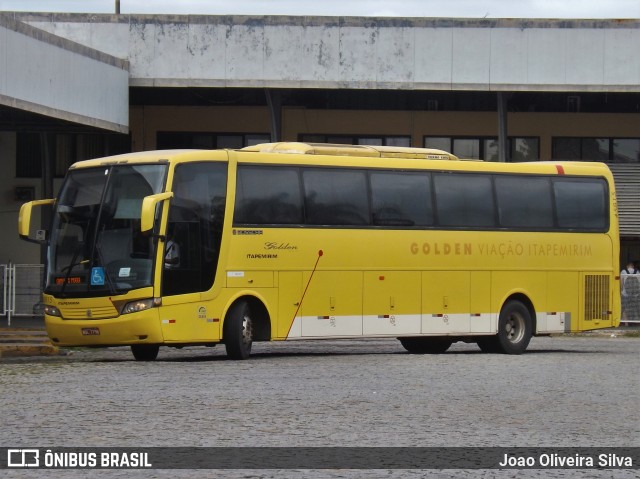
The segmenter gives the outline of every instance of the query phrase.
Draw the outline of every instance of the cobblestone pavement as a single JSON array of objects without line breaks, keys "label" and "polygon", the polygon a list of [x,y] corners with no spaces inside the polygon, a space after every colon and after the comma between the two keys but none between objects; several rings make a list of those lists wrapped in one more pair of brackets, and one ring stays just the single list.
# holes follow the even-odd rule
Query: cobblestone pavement
[{"label": "cobblestone pavement", "polygon": [[[128,348],[76,350],[64,357],[7,359],[0,362],[1,442],[3,447],[292,446],[407,446],[640,447],[640,338],[589,336],[534,337],[527,353],[520,356],[481,354],[476,345],[457,343],[444,355],[408,355],[396,340],[334,341],[254,344],[254,356],[246,361],[227,361],[223,347],[174,349],[162,348],[157,361],[148,363],[134,361]],[[150,471],[90,471],[95,477],[393,477],[461,477],[465,471],[206,471],[154,470]],[[468,471],[468,477],[637,477],[637,471],[515,470]],[[6,471],[9,477],[44,477],[48,471]],[[67,477],[86,477],[87,471],[57,471]]]}]

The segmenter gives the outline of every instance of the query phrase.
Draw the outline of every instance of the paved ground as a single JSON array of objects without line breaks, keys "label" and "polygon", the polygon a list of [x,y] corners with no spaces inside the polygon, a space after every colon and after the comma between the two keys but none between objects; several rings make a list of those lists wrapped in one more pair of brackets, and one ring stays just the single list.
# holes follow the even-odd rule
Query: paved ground
[{"label": "paved ground", "polygon": [[[446,355],[420,356],[406,354],[396,340],[318,341],[255,344],[255,354],[249,361],[227,361],[223,348],[162,349],[157,362],[135,363],[127,347],[102,350],[76,350],[69,356],[3,359],[0,363],[1,446],[10,447],[115,446],[119,447],[170,446],[438,446],[640,447],[640,338],[565,336],[552,338],[534,338],[527,353],[521,356],[482,355],[475,345],[455,344]],[[322,471],[246,471],[200,471],[196,477],[379,477],[431,476],[459,477],[464,471]],[[470,477],[635,477],[637,471],[540,471],[491,471],[470,471]],[[124,477],[194,477],[186,471],[102,471],[102,475]],[[64,471],[65,475],[84,478],[86,471]],[[27,477],[11,470],[8,477]]]}]

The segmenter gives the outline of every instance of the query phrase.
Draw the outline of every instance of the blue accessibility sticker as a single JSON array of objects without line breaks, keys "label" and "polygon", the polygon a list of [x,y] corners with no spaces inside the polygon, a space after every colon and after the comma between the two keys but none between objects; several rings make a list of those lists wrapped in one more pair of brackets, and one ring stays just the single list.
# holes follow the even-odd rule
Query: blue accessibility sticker
[{"label": "blue accessibility sticker", "polygon": [[104,269],[101,267],[93,267],[91,271],[91,285],[93,286],[97,286],[104,285],[105,283],[105,276]]}]

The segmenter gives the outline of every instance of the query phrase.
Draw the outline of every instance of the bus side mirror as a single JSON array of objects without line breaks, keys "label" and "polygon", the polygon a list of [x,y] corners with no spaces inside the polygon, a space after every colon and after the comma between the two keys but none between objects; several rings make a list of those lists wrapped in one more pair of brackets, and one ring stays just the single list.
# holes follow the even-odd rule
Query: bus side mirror
[{"label": "bus side mirror", "polygon": [[33,208],[48,205],[53,205],[55,201],[54,199],[45,199],[43,200],[36,200],[28,202],[22,205],[20,209],[18,221],[18,232],[21,239],[28,241],[40,243],[46,240],[46,232],[42,230],[38,230],[34,235],[30,235],[31,229],[31,220]]},{"label": "bus side mirror", "polygon": [[159,202],[167,200],[173,197],[173,192],[166,192],[144,197],[142,202],[141,213],[141,232],[151,231],[153,229],[155,218],[155,214],[156,206]]}]

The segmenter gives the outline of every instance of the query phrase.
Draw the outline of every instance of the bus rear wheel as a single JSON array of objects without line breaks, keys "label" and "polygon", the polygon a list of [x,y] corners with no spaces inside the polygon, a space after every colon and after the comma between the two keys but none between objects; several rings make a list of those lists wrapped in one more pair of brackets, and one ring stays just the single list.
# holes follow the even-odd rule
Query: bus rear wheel
[{"label": "bus rear wheel", "polygon": [[523,303],[517,300],[510,300],[503,307],[500,313],[498,324],[498,332],[496,336],[482,338],[478,340],[478,345],[483,352],[488,353],[499,353],[515,355],[522,354],[527,348],[532,336],[532,320],[530,311]]},{"label": "bus rear wheel", "polygon": [[225,320],[223,332],[227,356],[232,359],[246,359],[250,356],[253,339],[253,324],[251,310],[247,301],[240,301],[231,307]]},{"label": "bus rear wheel", "polygon": [[446,352],[453,342],[452,340],[445,338],[436,338],[414,337],[408,337],[404,338],[398,338],[403,346],[409,353],[416,354],[440,354]]},{"label": "bus rear wheel", "polygon": [[157,357],[159,350],[159,345],[137,344],[135,345],[131,345],[131,350],[135,359],[138,361],[154,361]]}]

